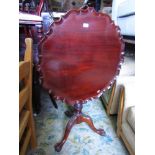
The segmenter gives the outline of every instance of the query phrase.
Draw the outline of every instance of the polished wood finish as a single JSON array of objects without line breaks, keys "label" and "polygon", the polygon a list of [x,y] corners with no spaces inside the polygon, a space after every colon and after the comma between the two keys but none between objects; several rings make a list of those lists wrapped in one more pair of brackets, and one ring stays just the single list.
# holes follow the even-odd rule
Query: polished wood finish
[{"label": "polished wood finish", "polygon": [[66,141],[71,130],[74,125],[77,124],[84,122],[88,124],[91,129],[98,134],[103,136],[105,135],[105,131],[102,129],[96,129],[94,125],[90,116],[86,115],[85,116],[82,112],[82,107],[83,105],[79,103],[78,103],[74,105],[75,111],[74,109],[74,114],[71,118],[67,124],[64,136],[60,142],[55,145],[55,150],[58,152],[60,152],[62,148],[62,147]]},{"label": "polished wood finish", "polygon": [[102,92],[106,90],[113,82],[120,69],[120,63],[122,60],[122,53],[124,46],[122,38],[119,32],[119,28],[114,25],[114,23],[108,15],[102,13],[98,13],[92,8],[88,8],[86,9],[72,10],[70,11],[58,21],[53,23],[50,27],[49,31],[42,40],[40,44],[40,68],[43,79],[43,87],[51,91],[55,98],[65,100],[68,104],[73,105],[76,103],[83,103],[90,99],[95,98],[101,96]]},{"label": "polished wood finish", "polygon": [[[35,129],[33,117],[32,104],[32,39],[28,38],[26,40],[25,38],[26,48],[24,60],[25,61],[20,62],[19,69],[19,78],[21,83],[22,81],[23,86],[19,93],[19,133],[19,142],[23,141],[23,145],[20,148],[20,155],[24,155],[26,154],[26,150],[30,141],[31,145],[32,146],[30,147],[35,148],[37,144],[36,141]],[[24,136],[24,132],[26,132],[26,136]],[[25,131],[28,129],[28,132]]]},{"label": "polished wood finish", "polygon": [[39,45],[40,54],[39,56],[40,60],[38,66],[38,71],[40,71],[40,79],[43,86],[55,99],[60,99],[64,101],[68,104],[74,107],[74,114],[69,121],[66,127],[64,136],[60,142],[55,145],[55,150],[59,152],[66,141],[71,129],[72,129],[73,125],[83,122],[87,123],[94,132],[101,135],[105,135],[104,129],[96,129],[90,117],[82,114],[82,105],[89,100],[100,97],[102,93],[112,85],[115,79],[119,72],[123,59],[122,55],[123,55],[124,44],[121,36],[120,35],[119,28],[114,25],[114,23],[108,15],[102,13],[98,13],[92,8],[87,8],[81,8],[78,10],[71,10],[64,15],[59,21],[55,22],[50,26],[49,30],[45,36],[44,36]]}]

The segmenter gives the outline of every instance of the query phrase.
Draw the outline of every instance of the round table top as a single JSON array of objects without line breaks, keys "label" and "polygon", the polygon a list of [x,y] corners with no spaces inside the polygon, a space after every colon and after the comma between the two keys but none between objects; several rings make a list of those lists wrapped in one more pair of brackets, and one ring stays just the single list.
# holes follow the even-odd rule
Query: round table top
[{"label": "round table top", "polygon": [[40,66],[41,72],[43,79],[43,87],[50,91],[49,93],[53,94],[55,98],[65,100],[68,104],[72,105],[76,103],[83,103],[91,99],[98,97],[110,86],[111,86],[116,77],[119,73],[124,48],[124,44],[118,28],[111,19],[108,15],[102,13],[98,13],[92,8],[86,8],[88,9],[71,10],[64,15],[59,21],[53,23],[50,27],[48,32],[41,42],[39,47],[40,49]]}]

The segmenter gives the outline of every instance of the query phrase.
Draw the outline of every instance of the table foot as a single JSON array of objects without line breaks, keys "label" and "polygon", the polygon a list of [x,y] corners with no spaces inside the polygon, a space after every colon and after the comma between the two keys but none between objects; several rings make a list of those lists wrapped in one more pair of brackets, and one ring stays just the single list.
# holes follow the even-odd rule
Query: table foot
[{"label": "table foot", "polygon": [[83,122],[87,123],[92,130],[98,134],[102,136],[106,135],[105,134],[105,131],[102,129],[96,129],[96,127],[94,125],[92,120],[90,116],[86,115],[83,115],[82,113],[81,118],[81,122]]},{"label": "table foot", "polygon": [[69,135],[70,132],[74,124],[76,124],[77,118],[77,117],[75,114],[68,122],[66,127],[64,135],[61,141],[54,146],[55,147],[55,151],[60,152]]},{"label": "table foot", "polygon": [[58,143],[54,146],[55,150],[55,151],[60,152],[62,148],[63,144],[62,143]]},{"label": "table foot", "polygon": [[63,146],[67,139],[72,128],[75,124],[78,124],[83,122],[87,123],[92,130],[98,134],[102,136],[106,135],[105,134],[105,131],[102,129],[96,129],[90,116],[86,115],[85,116],[82,112],[82,104],[75,104],[74,106],[75,110],[74,108],[74,114],[71,118],[67,124],[64,135],[61,141],[55,145],[55,151],[60,152]]}]

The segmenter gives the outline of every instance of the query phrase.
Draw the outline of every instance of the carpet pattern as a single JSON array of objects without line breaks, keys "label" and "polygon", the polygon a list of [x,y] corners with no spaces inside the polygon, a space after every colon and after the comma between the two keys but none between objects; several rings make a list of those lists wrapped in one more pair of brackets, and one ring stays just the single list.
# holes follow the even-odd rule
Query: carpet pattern
[{"label": "carpet pattern", "polygon": [[40,114],[35,117],[36,128],[38,147],[37,149],[29,152],[28,155],[129,155],[123,143],[117,136],[114,128],[111,121],[108,117],[103,106],[102,102],[98,99],[90,101],[83,105],[83,113],[89,115],[92,119],[96,128],[102,128],[106,131],[106,136],[101,136],[92,131],[86,123],[77,124],[73,127],[67,140],[62,149],[59,153],[54,150],[54,145],[61,140],[62,136],[63,136],[66,125],[69,119],[64,113],[68,108],[66,104],[61,102],[62,101],[57,101],[58,109],[55,109],[52,104],[48,95],[43,91],[41,99],[42,105],[42,110]]}]

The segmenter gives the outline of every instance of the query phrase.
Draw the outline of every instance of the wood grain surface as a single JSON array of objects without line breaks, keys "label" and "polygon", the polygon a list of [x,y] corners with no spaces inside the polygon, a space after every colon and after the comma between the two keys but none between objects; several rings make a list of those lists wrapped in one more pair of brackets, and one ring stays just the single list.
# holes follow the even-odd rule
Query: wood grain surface
[{"label": "wood grain surface", "polygon": [[100,96],[105,90],[111,86],[114,80],[119,73],[120,68],[123,58],[124,43],[120,34],[120,30],[114,23],[108,15],[101,13],[97,13],[93,8],[89,7],[85,9],[72,10],[68,11],[60,20],[53,23],[50,27],[48,32],[41,41],[39,45],[40,53],[40,63],[39,65],[41,73],[43,87],[47,89],[57,99],[65,100],[68,104],[73,105],[76,103],[84,103],[89,100]]}]

